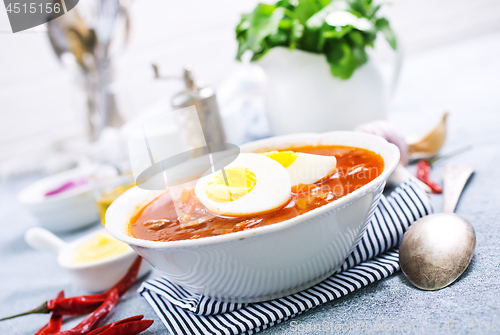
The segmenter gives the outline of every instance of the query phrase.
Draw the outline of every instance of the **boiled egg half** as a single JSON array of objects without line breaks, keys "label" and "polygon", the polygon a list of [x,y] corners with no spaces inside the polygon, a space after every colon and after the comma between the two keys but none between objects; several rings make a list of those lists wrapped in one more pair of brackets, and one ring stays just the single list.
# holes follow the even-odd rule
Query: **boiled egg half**
[{"label": "boiled egg half", "polygon": [[299,184],[310,184],[315,183],[330,175],[335,171],[336,165],[336,160],[335,156],[326,156],[302,153],[290,151],[272,151],[263,153],[261,154],[278,162],[284,167],[289,175],[292,187]]},{"label": "boiled egg half", "polygon": [[214,214],[226,216],[242,216],[263,213],[284,206],[291,199],[291,186],[289,174],[282,164],[264,155],[249,153],[242,153],[230,164],[223,169],[202,178],[196,183],[195,194],[205,207]]}]

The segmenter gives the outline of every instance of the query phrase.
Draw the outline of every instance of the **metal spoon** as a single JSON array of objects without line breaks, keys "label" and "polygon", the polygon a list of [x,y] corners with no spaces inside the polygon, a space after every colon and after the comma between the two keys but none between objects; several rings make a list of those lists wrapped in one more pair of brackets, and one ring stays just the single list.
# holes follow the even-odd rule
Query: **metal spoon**
[{"label": "metal spoon", "polygon": [[475,250],[476,238],[473,226],[465,218],[453,213],[461,193],[467,181],[474,169],[472,165],[463,164],[459,165],[449,165],[444,168],[444,200],[443,213],[429,215],[422,218],[413,223],[403,236],[399,251],[399,259],[402,271],[411,283],[422,290],[438,290],[451,284],[463,273],[470,263]]}]

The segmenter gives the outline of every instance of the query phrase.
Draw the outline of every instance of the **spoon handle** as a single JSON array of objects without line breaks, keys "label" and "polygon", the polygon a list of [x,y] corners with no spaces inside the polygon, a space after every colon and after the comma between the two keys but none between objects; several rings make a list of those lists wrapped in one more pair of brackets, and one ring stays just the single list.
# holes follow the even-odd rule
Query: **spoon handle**
[{"label": "spoon handle", "polygon": [[57,255],[64,246],[67,244],[49,231],[43,228],[38,227],[34,227],[27,230],[24,237],[26,243],[36,250],[45,251],[52,253]]},{"label": "spoon handle", "polygon": [[464,189],[466,183],[472,173],[473,173],[474,169],[473,165],[469,164],[450,164],[445,166],[443,171],[444,185],[444,200],[443,213],[453,213],[455,209],[463,189]]}]

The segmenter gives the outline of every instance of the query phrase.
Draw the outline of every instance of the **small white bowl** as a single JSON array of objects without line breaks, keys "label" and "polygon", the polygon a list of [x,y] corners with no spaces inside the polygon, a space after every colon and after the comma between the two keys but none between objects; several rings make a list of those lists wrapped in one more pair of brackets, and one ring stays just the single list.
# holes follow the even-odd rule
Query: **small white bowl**
[{"label": "small white bowl", "polygon": [[[57,255],[58,264],[67,271],[74,285],[91,292],[98,292],[103,291],[111,287],[115,284],[125,275],[137,256],[135,252],[131,250],[119,255],[99,261],[82,264],[71,264],[77,251],[82,244],[92,239],[99,233],[105,231],[104,229],[98,230],[87,235],[68,244],[63,241],[47,230],[42,228],[36,227],[28,230],[25,234],[25,241],[33,248],[37,250],[50,252]],[[142,276],[151,270],[149,262],[143,261],[137,278]]]},{"label": "small white bowl", "polygon": [[343,197],[330,203],[288,220],[266,226],[218,236],[188,240],[161,242],[138,239],[128,235],[128,225],[133,212],[158,192],[142,190],[136,187],[129,190],[112,203],[106,214],[106,229],[116,238],[127,243],[171,281],[180,285],[192,292],[229,302],[254,302],[274,299],[300,291],[325,279],[339,268],[361,237],[374,210],[377,206],[386,181],[399,162],[399,149],[382,138],[374,135],[354,132],[331,132],[322,134],[306,133],[275,137],[243,145],[242,152],[258,152],[310,145],[343,145],[364,148],[380,154],[385,162],[384,169],[380,175],[366,185]]},{"label": "small white bowl", "polygon": [[63,232],[78,229],[98,221],[99,215],[92,191],[90,181],[87,183],[51,196],[45,196],[46,193],[61,186],[67,182],[89,177],[92,170],[89,168],[76,168],[50,176],[38,181],[22,190],[18,197],[18,201],[37,218],[40,226],[55,232]]}]

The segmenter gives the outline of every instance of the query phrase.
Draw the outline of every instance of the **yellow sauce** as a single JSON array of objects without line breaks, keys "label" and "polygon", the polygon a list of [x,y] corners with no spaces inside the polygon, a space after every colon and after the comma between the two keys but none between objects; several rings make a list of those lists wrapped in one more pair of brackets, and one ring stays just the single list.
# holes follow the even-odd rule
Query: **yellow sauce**
[{"label": "yellow sauce", "polygon": [[122,254],[131,250],[131,249],[127,244],[116,239],[106,232],[102,232],[97,234],[94,238],[86,242],[79,247],[72,262],[74,264],[84,264],[99,261]]}]

